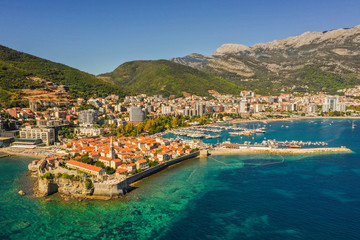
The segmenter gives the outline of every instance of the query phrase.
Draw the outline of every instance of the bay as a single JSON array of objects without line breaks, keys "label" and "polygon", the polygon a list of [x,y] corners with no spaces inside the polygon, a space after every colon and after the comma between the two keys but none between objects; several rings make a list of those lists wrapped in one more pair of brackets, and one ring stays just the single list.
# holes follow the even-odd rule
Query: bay
[{"label": "bay", "polygon": [[[347,146],[355,152],[348,154],[335,154],[290,156],[268,155],[232,155],[193,159],[177,165],[154,175],[138,183],[135,190],[123,197],[109,201],[81,201],[75,200],[65,201],[55,194],[49,197],[50,201],[40,198],[34,198],[31,193],[32,180],[27,173],[27,164],[33,159],[18,156],[0,159],[0,230],[0,239],[198,239],[357,239],[360,234],[360,164],[360,127],[351,129],[351,120],[318,119],[316,120],[298,120],[290,122],[268,122],[266,134],[250,137],[246,140],[259,142],[265,139],[316,141],[326,141],[331,146]],[[234,137],[223,131],[222,138],[237,142],[246,141],[238,136]],[[22,197],[16,193],[23,188],[28,194]],[[241,125],[249,128],[249,123]],[[216,139],[206,140],[215,143]]]}]

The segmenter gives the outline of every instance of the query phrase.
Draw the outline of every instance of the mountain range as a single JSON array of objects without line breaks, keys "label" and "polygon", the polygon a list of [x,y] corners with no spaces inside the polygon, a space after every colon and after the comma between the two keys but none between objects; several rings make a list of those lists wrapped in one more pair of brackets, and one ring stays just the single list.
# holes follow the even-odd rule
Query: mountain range
[{"label": "mountain range", "polygon": [[[0,45],[0,105],[7,106],[19,105],[18,101],[26,101],[37,94],[46,100],[59,95],[63,98],[73,99],[79,97],[87,98],[95,96],[105,96],[109,94],[116,94],[122,97],[133,94],[144,93],[149,95],[160,94],[167,96],[173,95],[178,96],[194,94],[203,96],[207,96],[211,90],[221,93],[237,94],[243,89],[249,89],[263,95],[267,94],[317,92],[335,93],[340,89],[360,85],[360,25],[352,28],[318,32],[307,32],[297,36],[265,43],[260,43],[250,47],[240,44],[224,44],[208,56],[195,53],[182,57],[173,58],[169,60],[133,61],[122,64],[113,71],[96,76],[62,64],[57,63],[12,49]],[[55,88],[49,89],[49,83],[55,84]],[[62,93],[60,89],[66,89],[66,94]]]},{"label": "mountain range", "polygon": [[180,58],[173,58],[169,60],[198,69],[231,81],[239,85],[256,91],[263,94],[277,94],[283,92],[317,92],[321,91],[333,93],[338,89],[360,84],[359,66],[360,62],[360,25],[355,27],[346,29],[347,28],[321,32],[307,32],[295,37],[290,37],[283,40],[277,40],[267,43],[259,43],[251,47],[240,44],[225,44],[215,50],[211,56],[206,56],[199,54],[193,54]]}]

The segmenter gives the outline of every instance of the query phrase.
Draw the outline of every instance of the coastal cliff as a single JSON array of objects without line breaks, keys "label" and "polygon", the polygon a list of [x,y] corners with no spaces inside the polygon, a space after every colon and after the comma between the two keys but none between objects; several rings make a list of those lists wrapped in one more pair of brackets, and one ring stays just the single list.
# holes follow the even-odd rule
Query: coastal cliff
[{"label": "coastal cliff", "polygon": [[85,182],[81,182],[79,181],[61,178],[57,178],[49,180],[50,179],[43,179],[39,177],[36,182],[34,186],[34,191],[36,196],[42,197],[50,195],[55,193],[58,192],[61,194],[67,195],[73,197],[83,197],[90,196],[93,192],[93,188],[89,190],[86,186]]}]

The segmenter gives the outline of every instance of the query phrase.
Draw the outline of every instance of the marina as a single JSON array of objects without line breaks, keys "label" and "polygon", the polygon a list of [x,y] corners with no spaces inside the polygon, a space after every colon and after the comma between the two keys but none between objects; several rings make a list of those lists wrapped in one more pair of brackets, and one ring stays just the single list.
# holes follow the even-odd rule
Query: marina
[{"label": "marina", "polygon": [[[332,143],[331,139],[324,139],[314,138],[311,129],[318,129],[318,124],[322,124],[322,131],[324,131],[324,127],[329,130],[337,126],[338,122],[328,121],[323,120],[312,120],[305,122],[309,127],[305,133],[302,128],[299,128],[296,121],[292,121],[282,122],[276,122],[266,123],[262,122],[244,123],[240,123],[231,125],[227,124],[203,126],[194,126],[187,128],[169,131],[164,137],[172,139],[190,144],[193,141],[202,142],[202,149],[208,149],[210,155],[226,154],[264,153],[273,154],[306,154],[329,153],[342,153],[353,152],[349,148]],[[296,138],[290,139],[285,136],[289,136],[288,132],[294,132],[298,132]],[[350,121],[350,129],[354,129],[356,125]],[[273,131],[274,126],[279,130]]]},{"label": "marina", "polygon": [[221,136],[220,134],[214,135],[209,134],[211,133],[225,133],[230,130],[229,134],[233,136],[251,136],[255,134],[262,134],[266,133],[265,129],[267,128],[263,127],[253,128],[251,129],[242,127],[234,126],[215,125],[211,125],[209,126],[203,126],[199,127],[197,126],[186,128],[173,130],[166,132],[176,135],[180,136],[184,136],[192,138],[202,138],[209,139],[220,138]]}]

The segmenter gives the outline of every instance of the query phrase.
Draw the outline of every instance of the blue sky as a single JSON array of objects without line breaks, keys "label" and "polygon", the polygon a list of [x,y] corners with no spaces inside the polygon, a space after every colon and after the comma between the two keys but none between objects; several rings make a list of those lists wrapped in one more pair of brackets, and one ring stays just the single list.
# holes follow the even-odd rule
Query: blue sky
[{"label": "blue sky", "polygon": [[119,0],[63,0],[59,1],[51,0],[2,0],[0,4],[0,44],[8,47],[71,66],[90,73],[97,74],[111,71],[125,61],[155,59],[168,59],[172,57],[184,56],[195,52],[209,55],[224,43],[241,43],[249,46],[262,42],[267,42],[301,34],[307,31],[321,31],[347,27],[352,27],[360,24],[360,0],[311,0],[250,0],[246,1],[240,0],[190,0],[129,0],[125,1]]}]

